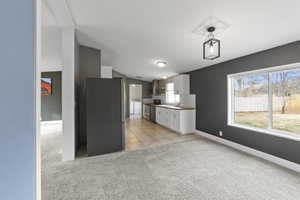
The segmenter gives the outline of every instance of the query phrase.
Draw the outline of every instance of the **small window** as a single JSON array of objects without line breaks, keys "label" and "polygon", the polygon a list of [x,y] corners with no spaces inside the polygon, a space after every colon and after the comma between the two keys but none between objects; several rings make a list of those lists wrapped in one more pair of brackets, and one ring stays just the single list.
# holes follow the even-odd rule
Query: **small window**
[{"label": "small window", "polygon": [[282,136],[291,136],[298,139],[300,138],[300,65],[294,65],[284,66],[260,70],[258,71],[235,74],[228,76],[228,124],[244,128],[254,129],[260,131]]},{"label": "small window", "polygon": [[166,86],[166,102],[170,104],[178,104],[180,101],[180,96],[176,94],[175,95],[174,83],[167,83]]}]

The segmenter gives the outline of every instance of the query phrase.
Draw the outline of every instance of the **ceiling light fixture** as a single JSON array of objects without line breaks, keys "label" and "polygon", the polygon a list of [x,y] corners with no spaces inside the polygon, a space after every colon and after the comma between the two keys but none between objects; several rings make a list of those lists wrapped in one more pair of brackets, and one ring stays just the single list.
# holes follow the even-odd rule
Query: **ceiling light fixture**
[{"label": "ceiling light fixture", "polygon": [[161,68],[165,67],[167,64],[167,62],[165,61],[156,61],[156,65]]},{"label": "ceiling light fixture", "polygon": [[215,27],[211,26],[207,28],[208,36],[208,40],[203,43],[203,58],[206,60],[212,60],[216,59],[220,57],[220,40],[214,38],[214,34],[213,33],[216,29]]},{"label": "ceiling light fixture", "polygon": [[167,79],[169,77],[166,75],[161,76],[162,79]]}]

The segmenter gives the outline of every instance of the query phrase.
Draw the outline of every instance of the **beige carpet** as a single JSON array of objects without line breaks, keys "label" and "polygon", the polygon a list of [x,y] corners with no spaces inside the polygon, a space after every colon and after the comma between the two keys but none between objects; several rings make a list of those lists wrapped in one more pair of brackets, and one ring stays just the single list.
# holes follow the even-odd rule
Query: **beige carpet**
[{"label": "beige carpet", "polygon": [[295,200],[300,199],[300,175],[294,172],[265,161],[234,150],[199,137],[195,140],[163,145],[158,147],[128,152],[118,153],[102,156],[82,159],[67,163],[55,162],[43,165],[42,190],[43,200]]}]

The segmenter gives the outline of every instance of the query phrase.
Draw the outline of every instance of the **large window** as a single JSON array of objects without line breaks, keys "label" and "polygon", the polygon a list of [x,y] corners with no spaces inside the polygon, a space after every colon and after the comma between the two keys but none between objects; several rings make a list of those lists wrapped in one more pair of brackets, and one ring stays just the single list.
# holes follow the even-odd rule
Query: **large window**
[{"label": "large window", "polygon": [[179,95],[175,94],[174,83],[167,83],[166,86],[166,102],[170,104],[178,104],[180,102],[180,98]]},{"label": "large window", "polygon": [[296,65],[284,66],[257,71],[228,75],[228,89],[229,93],[228,110],[228,121],[229,125],[258,130],[263,132],[272,133],[280,135],[300,137],[300,63],[298,69]]}]

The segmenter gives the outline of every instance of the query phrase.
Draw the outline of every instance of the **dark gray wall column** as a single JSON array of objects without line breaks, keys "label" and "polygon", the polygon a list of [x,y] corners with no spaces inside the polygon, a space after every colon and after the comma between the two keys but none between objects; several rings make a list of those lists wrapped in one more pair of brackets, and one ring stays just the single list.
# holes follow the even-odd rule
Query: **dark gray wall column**
[{"label": "dark gray wall column", "polygon": [[86,145],[86,108],[85,104],[86,98],[85,94],[86,86],[85,88],[86,83],[85,82],[87,78],[100,78],[101,62],[101,52],[100,50],[84,46],[80,46],[79,49],[79,137],[80,145]]},{"label": "dark gray wall column", "polygon": [[0,42],[0,64],[1,68],[0,79],[0,89],[1,93],[0,104],[0,108],[1,112],[0,117],[1,130],[0,137],[0,156],[1,160],[0,169],[0,199],[5,200],[36,200],[36,128],[35,105],[35,89],[36,79],[35,75],[34,36],[35,13],[34,6],[35,0],[29,0],[23,1],[17,0],[1,1],[0,14],[1,33]]},{"label": "dark gray wall column", "polygon": [[74,52],[75,51],[75,72],[75,151],[77,152],[79,148],[79,97],[80,87],[79,70],[79,64],[80,66],[79,59],[79,43],[77,38],[75,34]]},{"label": "dark gray wall column", "polygon": [[300,41],[293,43],[254,54],[205,68],[190,72],[191,76],[191,93],[197,95],[196,106],[197,106],[196,123],[197,130],[203,131],[216,136],[218,135],[219,130],[223,130],[223,138],[279,157],[295,162],[300,164],[300,158],[299,154],[300,150],[300,142],[293,140],[283,138],[238,128],[227,126],[227,75],[230,74],[254,70],[270,67],[283,65],[300,62]]}]

